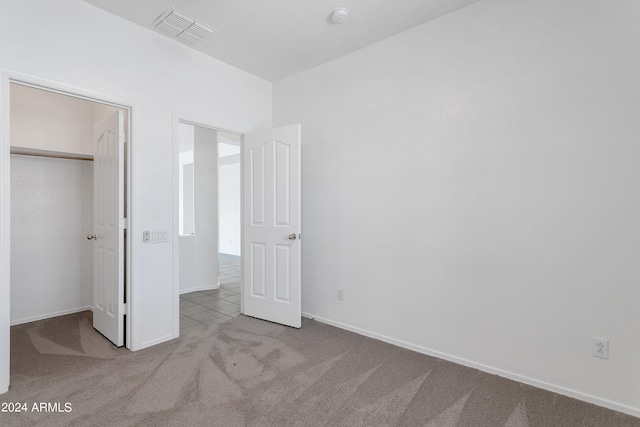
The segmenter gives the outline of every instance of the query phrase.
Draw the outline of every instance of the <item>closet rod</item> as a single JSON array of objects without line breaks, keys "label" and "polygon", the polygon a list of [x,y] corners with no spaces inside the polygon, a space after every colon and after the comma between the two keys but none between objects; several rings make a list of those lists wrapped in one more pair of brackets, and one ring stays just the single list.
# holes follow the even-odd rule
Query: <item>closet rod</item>
[{"label": "closet rod", "polygon": [[78,154],[67,153],[51,151],[43,150],[39,150],[23,149],[11,147],[10,152],[12,154],[31,156],[53,158],[68,159],[73,160],[77,160],[94,161],[93,156]]}]

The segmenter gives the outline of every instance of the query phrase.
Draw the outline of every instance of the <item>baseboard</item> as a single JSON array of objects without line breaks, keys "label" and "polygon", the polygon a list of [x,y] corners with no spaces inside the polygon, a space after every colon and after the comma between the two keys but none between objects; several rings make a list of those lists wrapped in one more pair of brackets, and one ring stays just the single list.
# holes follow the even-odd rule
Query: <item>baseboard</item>
[{"label": "baseboard", "polygon": [[178,338],[178,336],[174,336],[174,334],[172,333],[159,338],[158,338],[141,343],[140,347],[133,349],[130,350],[133,351],[138,351],[149,347],[169,341],[173,339]]},{"label": "baseboard", "polygon": [[85,307],[80,307],[49,313],[11,321],[10,325],[13,326],[17,325],[51,318],[65,315],[72,314],[84,311],[93,311],[93,306],[83,306]]},{"label": "baseboard", "polygon": [[325,318],[309,313],[302,313],[302,316],[311,319],[365,336],[420,353],[452,362],[529,385],[600,406],[627,414],[636,417],[640,417],[640,408],[636,408],[622,404],[548,382],[539,380],[502,369],[424,347],[400,340],[350,325]]},{"label": "baseboard", "polygon": [[212,290],[219,289],[220,287],[220,282],[218,281],[216,285],[205,286],[201,287],[195,287],[182,290],[182,289],[179,291],[180,295],[187,293],[188,293],[207,290]]}]

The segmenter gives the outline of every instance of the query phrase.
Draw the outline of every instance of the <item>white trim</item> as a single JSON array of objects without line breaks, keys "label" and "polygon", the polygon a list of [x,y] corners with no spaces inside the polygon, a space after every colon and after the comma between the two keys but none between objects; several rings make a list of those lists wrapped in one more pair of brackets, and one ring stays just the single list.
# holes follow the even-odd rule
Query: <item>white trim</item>
[{"label": "white trim", "polygon": [[[196,126],[213,130],[229,134],[237,135],[241,137],[243,134],[239,132],[227,130],[220,127],[218,127],[214,125],[208,125],[204,124],[201,122],[188,120],[181,118],[177,119],[181,123]],[[183,115],[179,115],[180,118]]]},{"label": "white trim", "polygon": [[97,92],[62,83],[40,78],[33,76],[6,70],[3,73],[3,78],[8,80],[9,82],[62,95],[73,97],[93,102],[95,102],[129,110],[133,107],[132,101],[113,97]]},{"label": "white trim", "polygon": [[146,341],[141,343],[139,348],[136,350],[140,350],[151,347],[155,345],[164,343],[177,337],[172,334],[169,334],[152,340]]},{"label": "white trim", "polygon": [[180,229],[179,218],[179,125],[180,121],[179,116],[174,110],[172,113],[172,208],[172,233],[173,237],[172,256],[172,296],[173,300],[172,309],[172,334],[171,338],[175,338],[179,337],[180,321],[180,316],[179,297],[180,293],[179,278],[179,246],[180,238],[179,231]]},{"label": "white trim", "polygon": [[[128,115],[127,144],[127,199],[126,203],[127,209],[126,216],[129,220],[126,243],[127,260],[126,265],[126,300],[130,307],[130,314],[127,318],[126,327],[126,347],[133,351],[143,348],[140,341],[142,332],[135,322],[137,313],[142,309],[139,294],[140,290],[133,284],[140,283],[136,267],[138,264],[141,241],[133,238],[139,228],[139,205],[132,202],[137,199],[137,190],[139,186],[139,178],[136,173],[137,169],[135,162],[138,157],[135,141],[137,137],[139,104],[133,100],[121,98],[117,98],[87,89],[9,70],[2,69],[0,73],[2,81],[2,109],[1,114],[3,132],[0,139],[0,162],[8,161],[8,153],[10,148],[9,121],[10,99],[9,94],[10,84],[14,83],[95,102],[114,106],[126,110]],[[0,232],[5,231],[6,235],[2,232],[3,239],[0,247],[8,245],[10,225],[8,216],[0,225]],[[3,184],[0,178],[0,192],[5,185],[9,185],[10,173],[8,164],[2,164],[3,173],[0,177],[7,179]],[[9,248],[6,247],[7,255],[2,255],[0,262],[3,271],[8,277],[9,267],[4,268],[4,262],[9,266]],[[7,187],[6,199],[3,192],[0,208],[9,210],[9,195]],[[2,372],[0,368],[0,388],[2,385]],[[0,285],[0,297],[4,288]],[[7,159],[2,159],[3,155],[7,155]],[[9,279],[6,286],[10,288]],[[0,328],[3,322],[0,318]],[[9,299],[7,294],[7,305]]]},{"label": "white trim", "polygon": [[73,308],[45,314],[38,315],[12,321],[11,326],[43,320],[65,315],[72,314],[84,311],[93,311],[93,306],[85,306],[81,307]]},{"label": "white trim", "polygon": [[138,230],[143,230],[140,221],[140,203],[133,202],[139,200],[138,191],[140,178],[136,161],[139,157],[138,152],[139,143],[131,143],[138,140],[137,129],[139,129],[139,106],[137,102],[130,102],[126,147],[127,155],[126,169],[128,188],[126,206],[127,227],[126,234],[126,250],[128,257],[126,268],[126,275],[128,279],[125,283],[126,288],[127,318],[125,323],[126,333],[126,347],[133,352],[141,349],[142,325],[141,321],[139,327],[136,326],[136,314],[143,314],[141,287],[134,284],[142,283],[139,271],[136,267],[141,265],[140,255],[142,247],[142,239],[134,238],[138,235]]},{"label": "white trim", "polygon": [[303,312],[301,316],[323,323],[346,330],[400,347],[430,356],[438,358],[493,374],[542,389],[590,403],[627,414],[636,417],[640,417],[640,409],[622,404],[548,382],[539,380],[495,367],[481,363],[400,340],[347,324],[325,318],[309,313]]},{"label": "white trim", "polygon": [[244,193],[245,184],[244,179],[244,155],[245,157],[244,148],[244,135],[241,135],[240,142],[240,205],[240,220],[241,224],[240,231],[240,312],[244,314],[245,301],[244,280],[245,258],[243,254],[245,226],[245,216]]},{"label": "white trim", "polygon": [[0,85],[0,394],[8,391],[10,380],[10,168],[10,162],[9,97],[9,80],[6,72],[2,71]]}]

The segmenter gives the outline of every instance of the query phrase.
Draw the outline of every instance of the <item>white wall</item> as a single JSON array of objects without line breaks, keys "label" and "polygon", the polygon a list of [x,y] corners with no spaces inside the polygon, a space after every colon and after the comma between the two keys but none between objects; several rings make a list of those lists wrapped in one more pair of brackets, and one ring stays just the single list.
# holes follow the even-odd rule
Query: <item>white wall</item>
[{"label": "white wall", "polygon": [[240,166],[241,158],[241,136],[223,132],[218,132],[219,180],[219,253],[241,256],[241,170]]},{"label": "white wall", "polygon": [[[566,0],[522,1],[486,0],[334,61],[274,83],[274,125],[302,123],[303,205],[303,310],[319,319],[610,407],[640,416],[640,340],[637,333],[640,322],[640,191],[640,153],[638,117],[640,110],[640,3],[634,1]],[[591,354],[592,336],[610,339],[610,360],[595,359]],[[344,288],[344,303],[336,300],[336,288]]]},{"label": "white wall", "polygon": [[178,171],[179,177],[178,179],[179,183],[178,197],[179,201],[179,234],[193,234],[194,230],[194,151],[194,136],[195,126],[184,123],[179,123]]},{"label": "white wall", "polygon": [[[93,152],[91,140],[92,136],[92,102],[20,85],[14,83],[11,87],[11,145],[16,147],[54,151],[92,156]],[[112,110],[114,107],[106,107]]]},{"label": "white wall", "polygon": [[229,156],[235,158],[237,157],[237,161],[229,164],[220,164],[219,178],[220,182],[219,187],[219,200],[220,206],[219,215],[220,225],[219,252],[227,254],[240,256],[241,239],[241,181],[239,156]]},{"label": "white wall", "polygon": [[194,216],[195,234],[180,236],[179,246],[180,252],[180,293],[184,293],[207,289],[213,289],[219,287],[218,237],[217,222],[218,210],[217,189],[218,183],[217,146],[217,131],[195,125],[193,150],[194,156]]},{"label": "white wall", "polygon": [[[177,253],[177,231],[174,227],[174,204],[177,200],[173,193],[173,115],[176,111],[192,120],[243,133],[271,126],[272,84],[199,53],[165,37],[140,27],[79,0],[63,0],[52,2],[45,0],[3,1],[0,21],[0,68],[116,99],[130,100],[134,105],[132,158],[134,195],[138,197],[134,206],[130,232],[133,237],[132,332],[132,347],[137,349],[170,339],[178,334],[177,276],[174,272],[174,257]],[[9,321],[8,226],[8,134],[3,128],[0,149],[0,231],[2,239],[0,251],[0,393],[6,389],[9,379]],[[171,238],[168,243],[142,244],[142,230],[170,230]],[[2,102],[0,116],[6,118],[9,106]],[[1,90],[7,91],[6,79]]]},{"label": "white wall", "polygon": [[93,269],[92,242],[85,239],[93,230],[93,165],[91,161],[60,159],[29,156],[11,155],[11,323],[16,324],[89,309],[92,304],[92,275]]}]

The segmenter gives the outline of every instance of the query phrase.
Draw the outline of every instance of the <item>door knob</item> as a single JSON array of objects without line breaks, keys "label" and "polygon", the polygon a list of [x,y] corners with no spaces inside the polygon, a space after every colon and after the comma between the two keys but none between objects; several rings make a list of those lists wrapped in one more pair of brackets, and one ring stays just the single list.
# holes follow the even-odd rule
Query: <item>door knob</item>
[{"label": "door knob", "polygon": [[95,234],[89,234],[91,235],[87,235],[87,239],[90,240],[96,240],[97,238]]},{"label": "door knob", "polygon": [[289,235],[288,238],[290,240],[295,240],[297,239],[297,235],[294,233],[293,233]]}]

